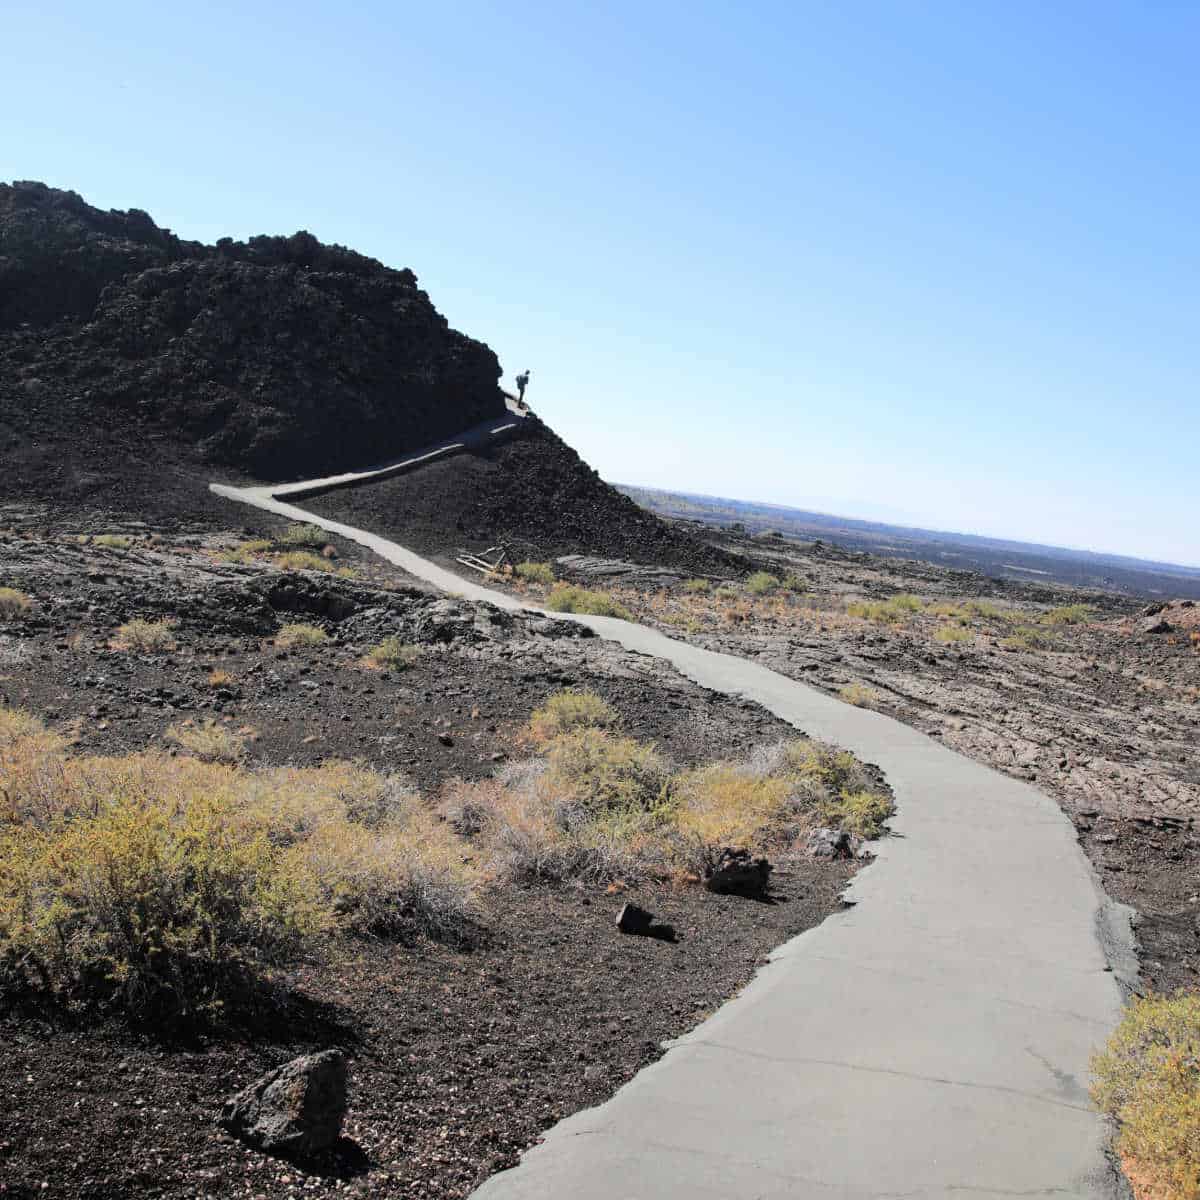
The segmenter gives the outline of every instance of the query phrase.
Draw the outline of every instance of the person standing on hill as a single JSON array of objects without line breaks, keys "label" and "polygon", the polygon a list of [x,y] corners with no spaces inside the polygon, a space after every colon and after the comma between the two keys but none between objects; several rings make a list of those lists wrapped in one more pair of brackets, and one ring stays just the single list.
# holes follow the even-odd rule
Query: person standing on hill
[{"label": "person standing on hill", "polygon": [[525,392],[530,379],[530,372],[527,368],[524,372],[516,376],[515,380],[518,390],[518,401],[523,407],[525,403]]}]

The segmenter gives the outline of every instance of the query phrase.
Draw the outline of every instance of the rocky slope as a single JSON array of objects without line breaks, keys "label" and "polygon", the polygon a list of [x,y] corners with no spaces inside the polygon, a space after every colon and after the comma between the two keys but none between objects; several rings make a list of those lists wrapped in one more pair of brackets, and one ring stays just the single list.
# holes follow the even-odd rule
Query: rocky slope
[{"label": "rocky slope", "polygon": [[0,184],[0,442],[13,466],[0,490],[45,496],[118,490],[114,476],[157,439],[156,459],[175,456],[230,467],[261,478],[294,477],[371,462],[385,449],[398,454],[447,436],[504,411],[497,357],[488,347],[449,328],[408,270],[395,270],[341,247],[323,245],[308,233],[205,245],[181,240],[138,210],[102,213],[75,194],[32,183]]},{"label": "rocky slope", "polygon": [[[71,192],[20,182],[0,187],[0,454],[0,504],[47,502],[67,516],[199,519],[215,529],[243,518],[206,490],[213,477],[291,480],[368,466],[452,436],[506,412],[497,357],[487,346],[449,328],[409,270],[396,270],[339,246],[324,245],[308,233],[205,245],[182,240],[139,210],[103,212]],[[460,543],[522,542],[529,553],[577,551],[713,571],[737,569],[734,560],[671,528],[610,487],[552,432],[536,421],[513,445],[427,469],[418,480],[394,482],[387,492],[403,508],[422,547],[445,552]]]},{"label": "rocky slope", "polygon": [[503,544],[513,561],[551,559],[570,554],[597,555],[660,567],[686,575],[709,572],[726,577],[745,570],[745,561],[659,519],[610,486],[544,423],[532,417],[510,438],[483,451],[437,460],[414,472],[304,500],[307,510],[382,532],[425,554],[451,562],[458,547],[476,551]]},{"label": "rocky slope", "polygon": [[[472,949],[372,937],[332,943],[286,968],[255,1013],[173,1041],[98,1012],[75,1016],[51,1004],[0,999],[0,1196],[92,1200],[217,1197],[386,1197],[458,1200],[536,1141],[555,1121],[604,1099],[747,982],[772,949],[839,909],[839,895],[858,863],[798,855],[777,865],[769,904],[679,884],[520,886],[490,889],[480,899],[484,935]],[[532,710],[565,686],[585,685],[614,705],[624,723],[682,766],[747,753],[792,733],[758,706],[705,691],[664,664],[560,621],[439,597],[337,539],[338,564],[355,563],[355,579],[281,569],[266,558],[234,564],[219,555],[240,539],[177,524],[123,527],[129,546],[82,544],[74,533],[41,534],[48,521],[40,511],[0,537],[0,585],[21,588],[32,605],[21,619],[0,619],[0,704],[29,710],[72,738],[72,753],[109,755],[167,746],[163,736],[172,723],[217,721],[248,736],[248,764],[266,767],[352,759],[408,779],[432,805],[451,780],[487,778],[503,760],[529,754],[521,736]],[[217,1123],[227,1097],[295,1055],[338,1048],[350,1060],[350,1112],[334,1154],[305,1163],[263,1155],[222,1132]],[[120,622],[174,619],[170,650],[131,654],[112,644]],[[675,940],[624,936],[613,921],[626,899],[644,906],[677,931]],[[404,670],[365,670],[362,657],[382,636],[398,636],[420,650]],[[322,644],[284,649],[271,643],[281,624],[313,622],[329,635]]]}]

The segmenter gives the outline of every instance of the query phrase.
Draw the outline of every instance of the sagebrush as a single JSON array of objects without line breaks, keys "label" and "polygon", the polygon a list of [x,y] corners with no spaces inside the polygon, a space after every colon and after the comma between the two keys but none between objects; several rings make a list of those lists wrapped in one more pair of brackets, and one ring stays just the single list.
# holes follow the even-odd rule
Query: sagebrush
[{"label": "sagebrush", "polygon": [[478,848],[482,860],[497,878],[583,879],[593,881],[703,874],[726,848],[784,854],[798,844],[802,833],[818,825],[832,825],[864,838],[880,836],[892,804],[853,755],[802,738],[761,747],[745,758],[680,771],[655,746],[618,734],[614,712],[597,696],[580,701],[579,693],[567,692],[554,697],[533,715],[534,741],[544,747],[542,756],[505,766],[493,779],[471,783],[459,780],[445,789],[440,810],[447,821]]},{"label": "sagebrush", "polygon": [[25,593],[10,587],[0,587],[0,619],[11,620],[21,619],[28,615],[32,608],[32,601]]},{"label": "sagebrush", "polygon": [[1103,1051],[1093,1057],[1092,1097],[1099,1108],[1118,1122],[1117,1147],[1140,1194],[1160,1200],[1193,1200],[1200,1195],[1200,993],[1184,992],[1171,997],[1155,996],[1134,999]]},{"label": "sagebrush", "polygon": [[554,584],[545,602],[547,608],[553,611],[615,617],[627,620],[631,618],[628,610],[607,593],[561,583]]},{"label": "sagebrush", "polygon": [[619,717],[615,709],[596,693],[581,689],[570,689],[554,694],[532,714],[530,721],[530,733],[535,741],[544,743],[561,734],[580,727],[613,728],[619,724]]},{"label": "sagebrush", "polygon": [[174,632],[176,627],[176,621],[169,619],[152,620],[136,618],[117,628],[113,644],[117,648],[149,653],[166,651],[174,648],[175,644]]},{"label": "sagebrush", "polygon": [[341,934],[468,939],[474,927],[474,874],[465,862],[465,846],[449,826],[435,819],[408,784],[346,763],[262,771],[151,752],[109,758],[71,755],[65,740],[26,712],[0,710],[0,920],[0,988],[41,990],[68,1002],[110,1005],[140,1019],[189,1020],[246,998],[253,982],[269,964],[317,951],[325,937]]},{"label": "sagebrush", "polygon": [[549,562],[524,561],[516,565],[514,572],[520,579],[550,587],[555,581],[554,569]]}]

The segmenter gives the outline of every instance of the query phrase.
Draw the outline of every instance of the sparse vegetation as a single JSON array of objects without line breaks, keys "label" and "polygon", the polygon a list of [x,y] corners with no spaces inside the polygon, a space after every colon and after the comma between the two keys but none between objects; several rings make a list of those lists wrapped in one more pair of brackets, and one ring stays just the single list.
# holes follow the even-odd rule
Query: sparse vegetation
[{"label": "sparse vegetation", "polygon": [[230,686],[234,681],[234,676],[230,673],[222,669],[215,668],[209,672],[206,678],[206,683],[212,688],[216,689]]},{"label": "sparse vegetation", "polygon": [[794,594],[804,594],[808,589],[808,584],[806,580],[800,576],[794,573],[789,573],[784,576],[781,586],[786,590]]},{"label": "sparse vegetation", "polygon": [[774,853],[788,851],[804,831],[818,823],[835,825],[862,837],[877,836],[892,807],[853,756],[803,739],[762,747],[743,761],[715,763],[678,773],[656,747],[610,731],[616,715],[596,696],[580,704],[579,693],[561,693],[533,715],[531,723],[545,756],[506,766],[492,780],[470,783],[459,780],[445,789],[440,812],[457,831],[472,839],[498,878],[580,878],[596,881],[699,874],[727,847]]},{"label": "sparse vegetation", "polygon": [[745,584],[748,591],[755,595],[767,595],[777,590],[781,584],[778,577],[766,571],[757,571],[748,576]]},{"label": "sparse vegetation", "polygon": [[628,610],[606,592],[596,591],[559,582],[555,584],[546,600],[546,607],[552,611],[614,617],[627,620],[631,618]]},{"label": "sparse vegetation", "polygon": [[556,582],[553,568],[549,562],[541,562],[525,561],[516,565],[514,569],[516,576],[528,582],[550,587]]},{"label": "sparse vegetation", "polygon": [[397,635],[390,635],[370,649],[367,655],[367,664],[377,669],[405,670],[420,657],[420,647],[405,643]]},{"label": "sparse vegetation", "polygon": [[238,763],[246,756],[246,738],[214,720],[210,719],[199,725],[186,723],[174,724],[168,727],[166,738],[204,762],[219,763]]},{"label": "sparse vegetation", "polygon": [[1043,614],[1040,620],[1049,625],[1074,625],[1084,623],[1092,617],[1094,610],[1091,606],[1080,603],[1076,603],[1056,607]]},{"label": "sparse vegetation", "polygon": [[147,653],[161,652],[173,649],[175,645],[174,632],[177,623],[169,619],[151,620],[135,618],[117,629],[113,644],[115,648]]},{"label": "sparse vegetation", "polygon": [[284,532],[276,539],[277,544],[284,546],[300,548],[307,547],[323,547],[327,541],[327,534],[323,529],[316,525],[308,523],[295,523],[288,525]]},{"label": "sparse vegetation", "polygon": [[861,600],[848,602],[845,609],[849,615],[879,623],[892,624],[898,623],[910,616],[921,611],[923,606],[919,598],[909,594],[899,594],[884,601],[871,601]]},{"label": "sparse vegetation", "polygon": [[1020,625],[1013,629],[1012,634],[1002,639],[1001,644],[1004,649],[1014,650],[1052,649],[1056,643],[1041,629],[1035,626],[1027,625]]},{"label": "sparse vegetation", "polygon": [[619,717],[615,709],[593,691],[570,689],[553,695],[532,714],[529,727],[531,736],[536,742],[545,743],[564,733],[582,727],[611,729],[619,725]]},{"label": "sparse vegetation", "polygon": [[130,548],[134,540],[129,536],[114,534],[99,534],[91,537],[91,544],[99,547],[124,550]]},{"label": "sparse vegetation", "polygon": [[548,747],[546,779],[560,800],[575,806],[594,817],[624,813],[651,813],[666,801],[670,776],[670,763],[651,745],[592,727],[576,727],[554,738]]},{"label": "sparse vegetation", "polygon": [[690,594],[705,594],[709,592],[711,587],[710,580],[703,578],[691,578],[683,581],[682,586],[684,592]]},{"label": "sparse vegetation", "polygon": [[32,602],[29,596],[19,590],[9,587],[0,587],[0,619],[7,620],[16,620],[21,619],[28,615],[32,608]]},{"label": "sparse vegetation", "polygon": [[319,627],[305,623],[290,623],[283,626],[274,637],[274,644],[281,648],[290,649],[302,647],[311,647],[324,644],[329,640],[327,633]]},{"label": "sparse vegetation", "polygon": [[944,644],[955,644],[970,641],[973,636],[970,630],[960,625],[941,625],[934,632],[934,640]]},{"label": "sparse vegetation", "polygon": [[325,572],[330,572],[334,569],[329,561],[320,555],[307,550],[291,550],[275,556],[276,564],[283,570],[301,570]]},{"label": "sparse vegetation", "polygon": [[858,683],[851,683],[840,688],[838,694],[843,701],[854,706],[860,707],[873,708],[880,702],[880,696],[877,691],[865,685]]},{"label": "sparse vegetation", "polygon": [[1092,1097],[1099,1108],[1119,1123],[1117,1146],[1139,1195],[1162,1200],[1192,1200],[1200,1194],[1200,994],[1192,992],[1169,997],[1153,996],[1133,1000],[1105,1049],[1093,1058]]},{"label": "sparse vegetation", "polygon": [[881,793],[868,790],[851,791],[843,790],[836,795],[831,795],[817,807],[824,822],[866,839],[878,838],[883,833],[886,820],[891,816],[893,809],[890,799]]},{"label": "sparse vegetation", "polygon": [[242,542],[235,546],[221,551],[215,556],[221,561],[244,563],[255,561],[258,557],[271,549],[272,543],[265,539],[256,539]]},{"label": "sparse vegetation", "polygon": [[53,993],[64,1001],[105,1002],[137,1018],[190,1019],[245,998],[256,973],[339,932],[378,936],[428,935],[458,941],[471,933],[473,877],[463,863],[462,844],[447,826],[435,820],[404,783],[339,762],[316,768],[260,771],[150,753],[113,758],[69,756],[62,741],[27,714],[0,709],[0,750],[7,783],[0,804],[0,987]]}]

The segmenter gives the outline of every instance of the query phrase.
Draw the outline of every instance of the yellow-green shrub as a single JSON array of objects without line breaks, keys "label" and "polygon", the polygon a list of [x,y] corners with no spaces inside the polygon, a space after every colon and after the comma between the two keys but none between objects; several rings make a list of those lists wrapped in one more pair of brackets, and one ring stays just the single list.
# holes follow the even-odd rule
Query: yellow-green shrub
[{"label": "yellow-green shrub", "polygon": [[774,575],[765,571],[757,571],[748,576],[746,580],[746,587],[752,594],[763,595],[773,592],[780,586],[780,580]]},{"label": "yellow-green shrub", "polygon": [[854,791],[844,790],[837,794],[829,796],[817,806],[823,823],[840,828],[865,839],[875,839],[884,832],[884,823],[891,815],[894,807],[887,795],[867,790]]},{"label": "yellow-green shrub", "polygon": [[1019,625],[1014,629],[1012,634],[1002,639],[1001,644],[1005,649],[1014,650],[1051,649],[1055,646],[1055,641],[1042,630],[1035,626],[1025,625]]},{"label": "yellow-green shrub", "polygon": [[547,608],[553,611],[615,617],[628,620],[630,616],[629,611],[607,593],[588,589],[559,582],[555,584],[545,602]]},{"label": "yellow-green shrub", "polygon": [[556,581],[553,569],[549,562],[542,562],[526,561],[518,564],[514,568],[516,576],[527,581],[547,586],[551,585]]},{"label": "yellow-green shrub", "polygon": [[934,631],[934,640],[944,644],[955,644],[971,640],[973,635],[969,630],[957,625],[941,625]]},{"label": "yellow-green shrub", "polygon": [[154,621],[136,618],[117,628],[114,644],[117,648],[149,653],[171,650],[175,645],[173,633],[177,623],[167,618]]},{"label": "yellow-green shrub", "polygon": [[302,570],[331,573],[334,569],[331,563],[320,555],[307,550],[293,550],[276,555],[275,561],[280,568],[287,570]]},{"label": "yellow-green shrub", "polygon": [[288,525],[285,530],[276,540],[279,545],[298,547],[324,546],[328,539],[325,531],[319,526],[309,523],[294,523]]},{"label": "yellow-green shrub", "polygon": [[880,694],[875,690],[865,685],[858,683],[853,683],[842,686],[839,690],[839,697],[845,702],[854,706],[870,708],[875,706],[880,700]]},{"label": "yellow-green shrub", "polygon": [[615,709],[594,692],[577,689],[569,689],[554,694],[532,714],[529,727],[531,736],[538,742],[547,742],[561,734],[580,727],[611,728],[619,724],[619,717]]},{"label": "yellow-green shrub", "polygon": [[790,810],[791,785],[785,777],[749,774],[737,764],[721,763],[688,772],[678,779],[672,789],[673,824],[685,840],[714,853],[701,855],[708,859],[726,847],[765,852],[777,843]]},{"label": "yellow-green shrub", "polygon": [[127,536],[114,534],[101,534],[91,537],[91,543],[96,546],[117,549],[128,549],[133,543],[133,539]]},{"label": "yellow-green shrub", "polygon": [[246,740],[244,736],[236,733],[211,718],[198,725],[172,724],[165,733],[168,739],[203,761],[218,763],[236,763],[246,756]]},{"label": "yellow-green shrub", "polygon": [[246,563],[251,562],[258,556],[271,549],[272,541],[265,539],[256,539],[242,542],[231,548],[220,551],[216,557],[222,561]]},{"label": "yellow-green shrub", "polygon": [[472,930],[472,874],[464,864],[463,847],[448,826],[434,819],[408,785],[349,764],[262,772],[151,753],[114,757],[73,757],[30,715],[0,709],[0,767],[6,781],[0,809],[0,986],[54,991],[67,1000],[108,1001],[136,1016],[189,1017],[244,995],[252,972],[332,933],[415,934],[461,939]]},{"label": "yellow-green shrub", "polygon": [[416,645],[404,643],[401,638],[395,635],[389,635],[369,650],[367,660],[370,665],[381,669],[404,670],[413,664],[420,656],[420,648]]},{"label": "yellow-green shrub", "polygon": [[591,879],[662,877],[681,870],[702,875],[726,847],[767,853],[787,850],[814,824],[835,825],[863,837],[877,836],[892,808],[887,796],[872,789],[869,777],[853,755],[802,739],[759,748],[746,761],[713,763],[674,775],[655,748],[585,725],[551,739],[546,758],[506,766],[495,779],[472,783],[458,781],[445,790],[441,810],[446,821],[480,848],[481,858],[498,878]]},{"label": "yellow-green shrub", "polygon": [[32,607],[32,602],[28,596],[16,589],[9,587],[0,587],[0,619],[13,620],[22,618],[28,614]]},{"label": "yellow-green shrub", "polygon": [[560,735],[550,743],[546,783],[564,801],[575,804],[592,814],[626,811],[651,812],[666,800],[671,766],[654,747],[631,738],[616,736],[597,728],[580,727]]},{"label": "yellow-green shrub", "polygon": [[846,604],[846,610],[850,615],[877,622],[892,624],[903,620],[908,616],[920,611],[923,606],[919,598],[908,594],[899,594],[884,601],[852,601]]},{"label": "yellow-green shrub", "polygon": [[283,626],[275,636],[274,641],[275,645],[282,648],[310,647],[326,643],[328,639],[327,633],[322,629],[314,625],[303,623],[290,623]]},{"label": "yellow-green shrub", "polygon": [[683,581],[682,586],[684,592],[692,594],[703,594],[709,592],[711,585],[709,580],[705,578],[691,578]]},{"label": "yellow-green shrub", "polygon": [[322,915],[303,879],[281,871],[281,855],[265,837],[243,837],[228,825],[219,802],[197,795],[185,807],[149,806],[118,794],[110,797],[100,810],[46,830],[12,825],[0,832],[0,971],[10,982],[52,988],[71,998],[110,1000],[133,1015],[191,1017],[244,988],[243,971],[254,963],[277,959],[302,938],[322,929]]},{"label": "yellow-green shrub", "polygon": [[1099,1108],[1119,1122],[1117,1146],[1130,1172],[1145,1189],[1145,1194],[1163,1200],[1193,1200],[1200,1195],[1200,994],[1190,992],[1168,997],[1153,996],[1133,1000],[1104,1050],[1093,1057],[1092,1097]]}]

